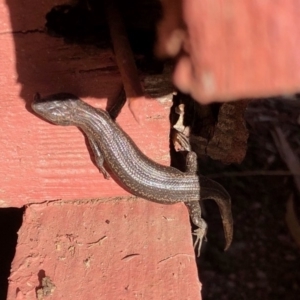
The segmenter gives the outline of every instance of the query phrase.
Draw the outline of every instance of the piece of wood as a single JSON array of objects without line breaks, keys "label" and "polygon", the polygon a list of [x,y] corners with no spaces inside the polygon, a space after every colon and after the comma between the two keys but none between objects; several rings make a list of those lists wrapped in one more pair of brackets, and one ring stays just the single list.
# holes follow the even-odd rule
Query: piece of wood
[{"label": "piece of wood", "polygon": [[[206,102],[255,97],[292,93],[300,90],[300,62],[299,58],[300,38],[300,6],[298,0],[267,0],[263,1],[257,0],[231,0],[227,1],[219,0],[214,1],[208,0],[183,0],[183,16],[188,32],[189,41],[188,50],[191,55],[192,73],[193,79],[188,79],[192,93],[200,101]],[[174,6],[173,1],[168,1]]]},{"label": "piece of wood", "polygon": [[[35,116],[30,107],[34,93],[39,92],[43,95],[60,92],[74,93],[96,107],[105,108],[119,92],[122,84],[119,72],[110,49],[105,49],[84,45],[68,44],[61,38],[50,37],[43,30],[46,14],[54,4],[51,0],[42,2],[31,0],[26,2],[10,1],[0,6],[0,90],[1,94],[0,109],[0,137],[1,141],[0,172],[0,207],[26,207],[23,223],[18,233],[18,240],[9,283],[7,299],[27,300],[38,299],[132,299],[139,297],[150,299],[200,299],[200,287],[194,255],[188,214],[184,205],[160,205],[132,197],[111,180],[105,180],[93,163],[83,135],[77,128],[55,126]],[[144,127],[137,125],[126,104],[117,120],[124,130],[131,136],[146,155],[163,164],[169,164],[169,115],[170,97],[161,105],[154,100],[147,103],[147,112]]]},{"label": "piece of wood", "polygon": [[124,87],[127,97],[131,99],[134,98],[144,96],[144,91],[140,81],[132,50],[128,39],[125,26],[118,6],[116,0],[105,0],[104,3],[106,14],[106,18],[108,22],[116,62],[120,71],[121,76]]},{"label": "piece of wood", "polygon": [[[145,120],[147,117],[147,107],[149,100],[153,100],[155,99],[149,99],[149,95],[146,99],[145,92],[140,79],[132,50],[128,38],[124,22],[123,23],[121,11],[116,0],[105,0],[104,5],[113,47],[116,62],[120,72],[129,107],[137,122],[141,125],[145,125]],[[161,109],[158,106],[157,109]],[[152,103],[155,104],[155,101]]]},{"label": "piece of wood", "polygon": [[[105,180],[93,163],[83,135],[76,127],[61,127],[52,125],[40,119],[32,113],[30,106],[33,96],[37,91],[43,95],[59,92],[70,92],[75,94],[97,107],[106,108],[106,98],[110,100],[116,96],[122,85],[121,79],[110,49],[104,50],[89,46],[68,45],[62,39],[50,37],[42,32],[33,32],[26,34],[6,34],[0,35],[0,62],[2,66],[0,77],[0,89],[2,97],[0,104],[1,135],[0,206],[5,207],[13,206],[20,207],[28,203],[58,199],[69,200],[74,199],[107,197],[129,195],[112,180]],[[163,106],[158,104],[156,100],[148,101],[144,128],[138,125],[134,120],[126,105],[117,120],[127,133],[133,138],[144,153],[160,163],[169,164],[168,145],[168,133],[169,129],[168,112],[170,98]]]},{"label": "piece of wood", "polygon": [[[45,293],[43,299],[97,299],[101,300],[112,299],[163,299],[170,300],[179,299],[200,300],[200,286],[197,280],[197,272],[191,238],[187,233],[190,229],[187,212],[181,204],[173,205],[174,209],[165,210],[165,206],[137,199],[128,199],[124,201],[98,202],[89,201],[83,202],[65,203],[58,201],[45,204],[37,204],[28,206],[22,227],[19,232],[18,244],[13,262],[9,281],[8,300],[29,300],[36,299],[36,292]],[[43,285],[43,278],[46,278],[48,283]]]}]

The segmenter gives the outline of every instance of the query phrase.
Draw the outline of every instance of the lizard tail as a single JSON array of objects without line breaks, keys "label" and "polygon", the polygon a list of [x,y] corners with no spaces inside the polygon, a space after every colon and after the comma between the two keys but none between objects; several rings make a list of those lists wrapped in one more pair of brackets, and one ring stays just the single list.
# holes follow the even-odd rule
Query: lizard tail
[{"label": "lizard tail", "polygon": [[222,220],[225,237],[225,242],[226,240],[224,251],[228,249],[231,244],[233,237],[233,220],[231,208],[231,198],[230,196],[223,186],[216,182],[204,176],[200,176],[200,199],[205,200],[209,199],[214,200],[217,204],[219,208]]}]

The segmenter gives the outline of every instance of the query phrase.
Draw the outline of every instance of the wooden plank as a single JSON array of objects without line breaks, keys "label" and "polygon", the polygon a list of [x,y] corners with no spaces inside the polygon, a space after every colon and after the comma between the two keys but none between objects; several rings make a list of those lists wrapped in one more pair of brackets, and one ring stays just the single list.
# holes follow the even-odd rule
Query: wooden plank
[{"label": "wooden plank", "polygon": [[[175,80],[182,89],[189,92],[199,101],[206,102],[265,96],[292,93],[300,90],[300,61],[299,57],[300,37],[300,23],[299,19],[300,7],[298,0],[267,0],[263,1],[257,0],[230,0],[226,1],[220,0],[213,1],[183,0],[183,18],[188,30],[188,43],[184,46],[190,57],[190,63],[182,61],[175,73]],[[174,1],[165,0],[170,6],[174,6]],[[170,26],[174,26],[173,19],[169,17]],[[168,26],[164,30],[171,30]]]},{"label": "wooden plank", "polygon": [[[106,108],[107,98],[114,98],[118,93],[122,85],[117,67],[114,62],[113,55],[110,50],[103,50],[92,47],[83,47],[76,45],[67,45],[62,39],[52,38],[39,31],[26,34],[6,34],[0,35],[0,62],[2,66],[0,77],[0,89],[2,97],[0,104],[0,117],[1,123],[0,136],[2,143],[1,147],[0,196],[2,207],[14,206],[19,207],[30,202],[38,202],[48,200],[61,199],[66,200],[88,198],[96,198],[127,195],[128,194],[111,180],[106,181],[93,164],[83,134],[74,127],[57,127],[46,122],[33,115],[30,106],[34,94],[38,91],[43,95],[62,91],[74,93],[96,107]],[[148,101],[147,106],[147,112],[144,126],[139,126],[134,119],[126,106],[118,119],[119,123],[137,143],[144,152],[158,162],[165,164],[169,164],[168,149],[168,139],[169,123],[168,118],[170,101],[165,102],[164,106],[159,104],[155,101]],[[16,63],[17,69],[12,62]]]},{"label": "wooden plank", "polygon": [[[112,52],[94,47],[66,44],[62,39],[50,37],[43,32],[44,17],[54,4],[51,0],[42,2],[36,1],[18,2],[8,1],[9,8],[0,4],[0,90],[1,94],[0,111],[1,168],[0,173],[0,207],[27,205],[23,223],[18,234],[18,243],[9,281],[8,299],[36,299],[39,292],[50,299],[133,299],[140,297],[150,299],[200,299],[200,289],[191,238],[188,213],[183,204],[169,206],[152,203],[131,197],[112,180],[106,181],[93,164],[83,135],[77,128],[55,126],[40,119],[31,112],[30,105],[33,95],[38,91],[43,95],[62,91],[74,93],[96,107],[105,108],[108,101],[117,95],[122,85]],[[136,142],[144,153],[160,163],[169,164],[169,116],[170,97],[162,105],[155,101],[148,101],[146,117],[143,126],[138,125],[126,105],[117,120],[120,124]]]},{"label": "wooden plank", "polygon": [[[23,225],[19,232],[18,244],[13,262],[9,281],[8,300],[21,299],[36,300],[36,291],[44,292],[44,298],[57,299],[161,299],[167,300],[180,299],[200,300],[200,286],[198,282],[197,273],[193,250],[191,246],[191,237],[188,233],[190,229],[187,210],[183,209],[183,204],[175,204],[172,209],[166,210],[164,205],[160,205],[138,199],[125,200],[127,201],[94,202],[90,201],[69,203],[58,202],[30,205],[26,211]],[[41,280],[48,277],[48,284],[43,286]]]}]

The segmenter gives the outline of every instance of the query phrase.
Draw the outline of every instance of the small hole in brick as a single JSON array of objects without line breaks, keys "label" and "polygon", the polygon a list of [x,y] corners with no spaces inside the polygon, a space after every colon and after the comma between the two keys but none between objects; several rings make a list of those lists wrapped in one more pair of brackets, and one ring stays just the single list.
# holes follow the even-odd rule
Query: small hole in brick
[{"label": "small hole in brick", "polygon": [[24,211],[24,208],[1,208],[0,211],[0,264],[1,268],[0,277],[0,299],[6,299],[8,286],[8,279],[10,272],[11,264],[15,254],[18,236],[17,233],[22,223],[22,219]]}]

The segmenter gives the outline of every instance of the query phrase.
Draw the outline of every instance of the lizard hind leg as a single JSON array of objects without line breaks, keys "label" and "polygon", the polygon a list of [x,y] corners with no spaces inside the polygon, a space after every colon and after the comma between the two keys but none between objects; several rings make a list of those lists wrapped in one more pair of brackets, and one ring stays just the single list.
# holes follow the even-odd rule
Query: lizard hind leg
[{"label": "lizard hind leg", "polygon": [[198,228],[193,231],[193,235],[197,237],[194,243],[194,248],[197,249],[197,257],[201,256],[200,255],[201,248],[203,239],[206,240],[207,226],[207,224],[201,216],[201,207],[199,201],[197,201],[193,202],[185,203],[189,211],[189,213],[192,223]]},{"label": "lizard hind leg", "polygon": [[207,240],[206,236],[207,230],[207,223],[201,217],[199,227],[193,231],[192,235],[196,236],[196,239],[194,243],[194,247],[195,251],[197,247],[197,257],[200,257],[200,255],[202,244],[203,238],[206,242]]},{"label": "lizard hind leg", "polygon": [[186,160],[186,173],[193,175],[196,175],[198,170],[197,156],[195,152],[191,151],[187,153]]},{"label": "lizard hind leg", "polygon": [[[189,211],[189,213],[192,223],[198,228],[193,231],[193,235],[196,236],[195,243],[194,241],[194,245],[195,251],[197,248],[197,257],[201,256],[200,255],[203,238],[204,239],[206,240],[207,226],[207,224],[201,216],[201,209],[200,202],[198,201],[192,201],[194,202],[189,202],[185,203]],[[196,153],[191,151],[187,153],[186,160],[186,173],[192,175],[196,175],[198,170],[198,166],[197,157]]]}]

